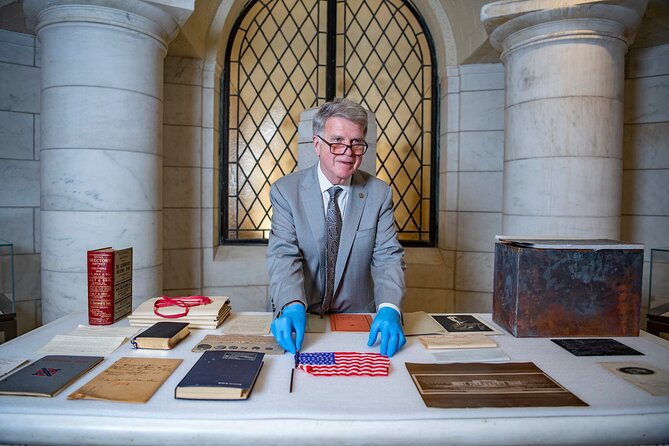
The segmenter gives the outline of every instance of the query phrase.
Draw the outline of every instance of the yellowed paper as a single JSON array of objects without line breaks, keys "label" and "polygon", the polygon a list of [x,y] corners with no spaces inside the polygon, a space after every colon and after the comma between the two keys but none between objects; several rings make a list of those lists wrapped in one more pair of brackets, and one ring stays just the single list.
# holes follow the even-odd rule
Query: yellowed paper
[{"label": "yellowed paper", "polygon": [[636,362],[600,362],[599,364],[618,376],[623,379],[633,384],[654,396],[669,396],[669,373],[649,363],[640,361]]},{"label": "yellowed paper", "polygon": [[111,366],[76,391],[68,396],[69,400],[88,399],[135,403],[146,403],[162,384],[181,363],[182,359],[154,358],[133,358],[125,357],[118,360]]},{"label": "yellowed paper", "polygon": [[420,336],[419,339],[424,346],[429,349],[459,349],[482,348],[492,348],[497,347],[497,343],[488,336],[480,334],[447,334],[445,335],[436,335]]},{"label": "yellowed paper", "polygon": [[318,315],[311,314],[307,314],[307,324],[305,332],[310,333],[326,333],[326,318],[321,317]]},{"label": "yellowed paper", "polygon": [[403,313],[404,333],[406,336],[417,335],[424,335],[431,334],[446,333],[446,329],[444,328],[426,312],[420,311],[415,311],[417,312]]},{"label": "yellowed paper", "polygon": [[79,325],[76,329],[68,333],[68,335],[75,336],[84,336],[115,337],[122,336],[126,338],[131,338],[137,334],[141,329],[136,327],[120,326],[97,326]]},{"label": "yellowed paper", "polygon": [[272,320],[273,317],[271,313],[260,315],[248,315],[233,313],[224,321],[222,328],[223,333],[228,334],[251,335],[265,335],[269,333]]},{"label": "yellowed paper", "polygon": [[96,356],[107,356],[125,342],[126,336],[95,336],[61,335],[56,335],[52,340],[37,351],[37,353],[44,354],[73,355]]},{"label": "yellowed paper", "polygon": [[0,378],[4,377],[4,376],[9,374],[18,369],[22,366],[28,363],[29,361],[24,359],[20,359],[0,358]]}]

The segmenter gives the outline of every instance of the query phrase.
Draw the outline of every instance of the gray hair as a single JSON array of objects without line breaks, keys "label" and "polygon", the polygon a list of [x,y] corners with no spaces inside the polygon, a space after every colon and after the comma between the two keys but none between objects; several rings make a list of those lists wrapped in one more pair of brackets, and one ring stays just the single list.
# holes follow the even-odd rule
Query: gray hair
[{"label": "gray hair", "polygon": [[363,127],[364,134],[366,135],[368,122],[366,110],[359,104],[348,99],[336,98],[329,102],[327,102],[320,106],[313,119],[313,135],[321,134],[328,119],[332,117],[341,117],[351,121]]}]

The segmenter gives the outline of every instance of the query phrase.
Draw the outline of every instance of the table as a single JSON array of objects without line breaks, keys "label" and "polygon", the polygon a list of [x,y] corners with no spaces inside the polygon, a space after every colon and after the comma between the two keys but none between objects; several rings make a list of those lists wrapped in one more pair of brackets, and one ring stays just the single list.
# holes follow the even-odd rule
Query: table
[{"label": "table", "polygon": [[[388,377],[317,377],[296,371],[293,393],[289,393],[290,372],[293,364],[293,355],[268,355],[250,399],[245,401],[191,401],[173,399],[174,388],[200,355],[190,349],[207,334],[221,334],[221,330],[196,330],[171,351],[133,350],[125,343],[95,368],[54,398],[0,397],[0,444],[95,444],[174,445],[195,444],[274,445],[317,444],[321,445],[494,444],[648,444],[669,442],[669,397],[652,396],[605,370],[597,361],[646,361],[669,371],[669,342],[643,332],[639,337],[614,338],[642,352],[646,356],[577,357],[544,338],[515,338],[491,322],[490,314],[478,315],[504,334],[494,338],[513,361],[531,361],[590,406],[579,407],[447,409],[426,408],[405,367],[404,362],[434,362],[432,355],[414,338],[409,338],[406,346],[391,359],[391,371]],[[123,356],[183,358],[183,362],[146,405],[98,401],[67,401],[66,396]],[[42,356],[34,353],[57,334],[65,334],[86,321],[84,314],[71,314],[0,346],[0,357],[36,359]],[[366,333],[333,332],[307,335],[302,351],[377,351],[378,347],[366,347]]]}]

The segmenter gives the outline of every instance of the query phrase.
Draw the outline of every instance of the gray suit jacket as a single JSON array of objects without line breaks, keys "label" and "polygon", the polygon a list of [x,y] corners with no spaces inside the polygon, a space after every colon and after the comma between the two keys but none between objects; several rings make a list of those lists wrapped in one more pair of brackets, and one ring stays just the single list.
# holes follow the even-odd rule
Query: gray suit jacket
[{"label": "gray suit jacket", "polygon": [[[405,291],[404,268],[404,251],[397,239],[392,206],[392,190],[386,183],[365,172],[358,171],[352,176],[351,189],[343,222],[335,274],[334,296],[329,312],[375,312],[380,303],[392,303],[401,309]],[[296,300],[305,304],[307,311],[319,313],[325,279],[324,257],[325,241],[325,212],[317,175],[318,163],[311,167],[288,175],[276,181],[271,187],[270,197],[273,210],[271,230],[267,254],[271,303],[276,315],[288,303]]]}]

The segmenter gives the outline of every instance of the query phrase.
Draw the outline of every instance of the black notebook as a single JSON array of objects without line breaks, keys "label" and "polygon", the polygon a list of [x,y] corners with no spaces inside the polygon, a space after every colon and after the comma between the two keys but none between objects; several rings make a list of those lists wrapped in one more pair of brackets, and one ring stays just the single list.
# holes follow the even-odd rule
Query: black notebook
[{"label": "black notebook", "polygon": [[157,322],[132,339],[131,343],[134,348],[157,349],[171,349],[190,333],[188,323],[180,322]]},{"label": "black notebook", "polygon": [[576,339],[552,339],[553,342],[577,356],[606,356],[629,355],[642,355],[644,354],[613,339],[606,338],[602,339],[598,338],[578,338]]},{"label": "black notebook", "polygon": [[49,397],[55,396],[81,376],[102,361],[104,357],[63,355],[48,355],[28,365],[0,381],[0,395],[15,395]]},{"label": "black notebook", "polygon": [[212,350],[203,352],[201,358],[197,361],[177,386],[175,390],[175,397],[182,399],[225,400],[247,399],[250,395],[263,363],[264,353],[221,350]]}]

